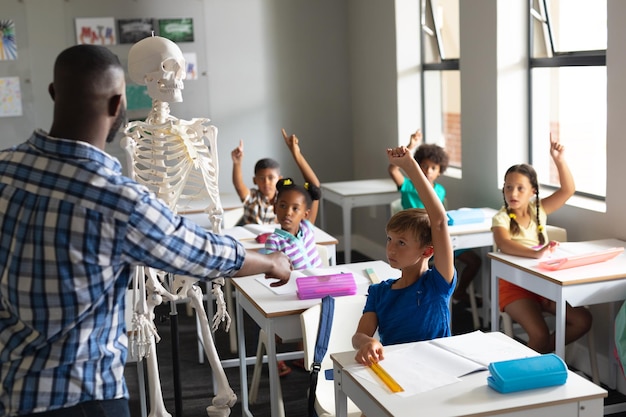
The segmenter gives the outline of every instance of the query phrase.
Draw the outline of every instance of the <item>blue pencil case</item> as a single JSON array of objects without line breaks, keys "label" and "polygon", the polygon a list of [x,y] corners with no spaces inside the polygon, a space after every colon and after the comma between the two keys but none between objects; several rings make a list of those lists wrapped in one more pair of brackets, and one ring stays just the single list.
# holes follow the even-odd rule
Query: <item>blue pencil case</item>
[{"label": "blue pencil case", "polygon": [[565,384],[567,377],[567,367],[564,361],[554,353],[543,355],[491,363],[488,368],[491,374],[487,379],[488,385],[495,390],[502,393],[506,393]]},{"label": "blue pencil case", "polygon": [[451,210],[447,212],[448,220],[448,225],[460,225],[476,223],[481,223],[485,220],[483,211],[479,208],[463,208],[465,209]]}]

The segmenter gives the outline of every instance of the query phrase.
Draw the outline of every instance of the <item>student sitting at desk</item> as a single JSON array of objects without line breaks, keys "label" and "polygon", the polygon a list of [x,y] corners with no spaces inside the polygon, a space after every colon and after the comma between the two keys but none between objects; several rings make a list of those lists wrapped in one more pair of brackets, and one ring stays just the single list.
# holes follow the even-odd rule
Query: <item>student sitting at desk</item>
[{"label": "student sitting at desk", "polygon": [[[283,138],[290,151],[304,178],[306,189],[301,186],[296,186],[291,178],[283,179],[278,169],[273,172],[265,172],[265,177],[274,176],[275,179],[271,188],[266,180],[255,184],[261,184],[260,189],[267,198],[263,201],[273,201],[272,213],[276,216],[271,223],[280,223],[281,227],[269,236],[265,242],[265,248],[267,252],[283,252],[288,255],[294,269],[303,269],[322,266],[315,242],[314,230],[313,226],[315,222],[319,206],[319,199],[321,195],[320,182],[315,173],[301,152],[299,145],[299,140],[295,134],[287,135],[286,130],[282,129]],[[235,167],[238,166],[239,176],[241,171],[240,164],[243,153],[243,144],[233,151],[233,180],[241,198],[242,194],[235,180]],[[277,365],[280,376],[285,376],[292,371],[284,361],[279,361]],[[303,359],[293,361],[294,365],[304,369]],[[244,221],[248,223],[254,222],[252,217],[244,215]],[[245,206],[248,199],[242,198]],[[247,213],[253,211],[245,209]],[[235,162],[239,158],[239,163]]]},{"label": "student sitting at desk", "polygon": [[[435,181],[445,172],[448,165],[449,158],[445,150],[436,144],[420,144],[423,138],[419,128],[410,138],[407,148],[412,154],[415,150],[415,159],[431,185],[440,201],[445,204],[446,192],[445,188]],[[469,296],[467,292],[468,287],[479,271],[481,266],[481,258],[473,251],[469,249],[455,250],[455,258],[463,262],[464,266],[456,289],[452,297],[454,302],[469,301]],[[424,208],[424,203],[410,178],[406,178],[400,171],[399,167],[393,164],[389,164],[388,171],[401,194],[401,204],[403,209],[414,208]]]},{"label": "student sitting at desk", "polygon": [[[558,171],[561,186],[553,194],[543,199],[539,200],[539,187],[536,172],[532,166],[525,164],[514,165],[507,170],[503,187],[504,207],[492,218],[492,229],[495,243],[501,252],[512,255],[534,258],[540,258],[554,247],[558,242],[548,241],[544,226],[547,220],[547,215],[559,209],[576,192],[573,178],[564,157],[564,146],[550,137],[550,153]],[[529,337],[528,346],[541,353],[553,352],[555,348],[555,335],[551,334],[542,314],[546,312],[555,315],[555,302],[528,291],[507,281],[499,280],[499,309],[509,314],[514,321],[520,324]],[[573,308],[567,303],[566,315],[565,344],[573,342],[589,331],[592,321],[591,313],[584,307]]]},{"label": "student sitting at desk", "polygon": [[[274,207],[276,200],[276,182],[281,179],[280,164],[272,158],[259,159],[255,165],[253,181],[257,188],[250,189],[244,184],[241,165],[243,160],[243,141],[240,141],[240,145],[231,152],[233,164],[232,179],[236,191],[244,206],[244,214],[242,220],[244,224],[273,224],[277,223]],[[306,181],[313,171],[302,154],[298,142],[298,138],[294,135],[288,136],[283,128],[282,134],[285,141],[292,154],[294,159]],[[316,214],[319,206],[316,201],[312,209]]]},{"label": "student sitting at desk", "polygon": [[[387,150],[389,162],[401,168],[408,174],[420,195],[426,210],[413,208],[398,212],[390,219],[386,227],[387,237],[386,249],[389,265],[402,271],[399,279],[390,279],[370,286],[364,311],[352,340],[356,353],[355,360],[366,366],[384,359],[382,346],[451,336],[449,302],[456,283],[456,275],[452,246],[448,231],[446,211],[430,182],[407,147],[403,146]],[[429,268],[429,260],[435,253],[434,268]],[[372,337],[378,328],[380,341]]]},{"label": "student sitting at desk", "polygon": [[303,186],[295,184],[291,178],[285,178],[278,181],[277,186],[277,197],[275,205],[275,212],[281,228],[274,231],[267,239],[265,243],[265,249],[267,253],[282,252],[288,256],[294,269],[298,270],[303,269],[321,267],[322,263],[316,245],[313,224],[315,220],[315,214],[311,214],[312,203],[319,200],[321,193],[320,188],[307,182]]}]

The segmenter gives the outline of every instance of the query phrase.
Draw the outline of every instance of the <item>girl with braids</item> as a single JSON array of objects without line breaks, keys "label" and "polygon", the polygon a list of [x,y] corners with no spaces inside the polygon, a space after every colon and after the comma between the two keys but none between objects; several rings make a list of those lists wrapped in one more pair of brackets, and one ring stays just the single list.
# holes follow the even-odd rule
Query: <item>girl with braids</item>
[{"label": "girl with braids", "polygon": [[321,267],[322,263],[316,247],[313,224],[316,213],[312,213],[311,209],[314,201],[317,202],[321,196],[321,191],[319,187],[307,182],[302,186],[297,184],[290,178],[284,178],[279,180],[276,186],[277,190],[277,198],[274,209],[281,228],[276,230],[267,239],[265,243],[265,252],[284,252],[291,261],[293,268],[297,270],[310,268]]},{"label": "girl with braids", "polygon": [[[492,218],[492,229],[495,243],[501,252],[512,255],[534,258],[540,258],[552,250],[559,243],[548,239],[545,229],[547,215],[559,209],[576,192],[573,178],[564,157],[564,146],[550,136],[550,154],[558,171],[560,182],[560,188],[546,198],[540,199],[537,175],[532,166],[526,164],[514,165],[507,170],[503,187],[504,207]],[[499,280],[499,309],[509,314],[513,320],[520,324],[529,337],[528,346],[541,353],[553,352],[555,346],[554,334],[551,334],[542,314],[546,312],[555,315],[555,302],[528,291],[504,280]],[[566,310],[566,331],[565,340],[566,344],[575,341],[586,333],[591,328],[592,318],[588,310],[583,307],[572,308],[568,303]]]}]

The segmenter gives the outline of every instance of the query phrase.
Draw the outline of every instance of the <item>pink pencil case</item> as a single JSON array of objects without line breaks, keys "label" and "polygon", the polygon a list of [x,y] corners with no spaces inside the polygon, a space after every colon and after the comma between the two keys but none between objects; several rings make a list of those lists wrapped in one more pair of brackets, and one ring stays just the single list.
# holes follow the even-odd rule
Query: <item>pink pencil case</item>
[{"label": "pink pencil case", "polygon": [[593,264],[606,261],[611,259],[622,253],[625,249],[622,247],[614,247],[601,251],[557,259],[547,260],[538,264],[540,268],[551,270],[558,270]]},{"label": "pink pencil case", "polygon": [[305,299],[322,298],[327,295],[334,296],[339,296],[352,295],[356,294],[356,283],[352,273],[340,273],[336,274],[317,276],[311,276],[301,277],[296,279],[297,291],[298,298],[302,300]]}]

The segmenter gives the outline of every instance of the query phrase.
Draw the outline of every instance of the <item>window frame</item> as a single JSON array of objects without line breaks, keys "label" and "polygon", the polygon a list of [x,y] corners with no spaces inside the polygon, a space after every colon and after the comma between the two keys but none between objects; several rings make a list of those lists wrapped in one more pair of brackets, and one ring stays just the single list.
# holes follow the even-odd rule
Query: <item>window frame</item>
[{"label": "window frame", "polygon": [[[433,4],[433,0],[420,0],[420,60],[422,68],[420,73],[421,97],[421,108],[422,132],[425,138],[430,137],[425,124],[426,118],[426,96],[425,92],[426,72],[460,71],[460,58],[446,58],[446,53],[444,49],[442,38],[434,11]],[[426,45],[426,34],[434,37],[440,62],[434,62],[430,63],[426,62],[425,43]],[[462,169],[462,163],[457,167],[452,165],[450,168]],[[428,21],[433,24],[432,28],[428,25]]]},{"label": "window frame", "polygon": [[[560,52],[554,50],[553,32],[548,10],[548,0],[529,0],[528,27],[528,109],[529,129],[528,146],[529,164],[533,164],[533,106],[533,84],[532,69],[539,68],[580,67],[584,66],[593,67],[606,67],[606,50],[587,50]],[[535,35],[534,26],[537,22],[543,25],[543,34],[548,37],[544,40],[546,49],[550,56],[537,58],[533,56],[534,37]],[[575,195],[601,201],[606,201],[606,195],[594,194],[576,191]],[[556,190],[556,186],[539,183],[541,189]],[[534,9],[535,1],[541,10]]]}]

